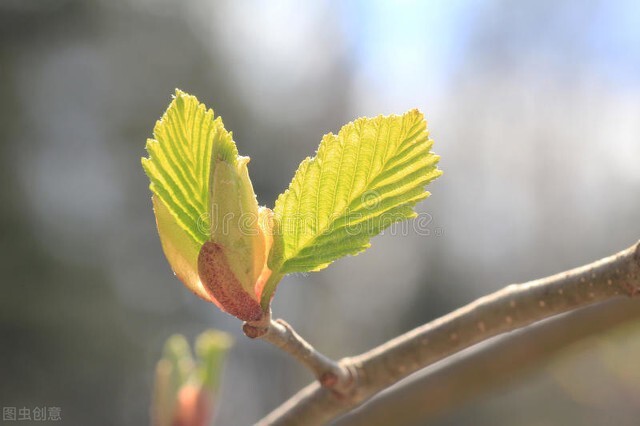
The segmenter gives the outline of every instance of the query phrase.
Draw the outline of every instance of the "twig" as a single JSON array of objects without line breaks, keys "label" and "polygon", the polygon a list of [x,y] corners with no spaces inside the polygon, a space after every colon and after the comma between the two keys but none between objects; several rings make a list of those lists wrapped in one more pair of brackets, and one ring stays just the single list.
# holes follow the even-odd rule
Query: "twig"
[{"label": "twig", "polygon": [[548,363],[561,352],[575,343],[640,319],[640,304],[636,300],[618,299],[549,319],[472,348],[425,369],[379,394],[357,409],[341,417],[333,426],[353,426],[392,423],[396,425],[424,423],[465,404],[469,400],[485,395],[493,389],[509,385]]},{"label": "twig", "polygon": [[337,395],[316,383],[312,383],[260,421],[259,425],[306,425],[323,424],[356,407],[378,392],[421,369],[488,338],[517,329],[555,315],[622,296],[633,296],[640,293],[640,242],[614,255],[584,266],[549,277],[518,285],[511,285],[491,295],[479,299],[437,320],[419,327],[361,355],[341,361],[341,365],[355,374],[353,390],[350,394]]},{"label": "twig", "polygon": [[348,369],[319,352],[310,344],[303,339],[290,325],[281,319],[272,320],[270,314],[258,322],[248,322],[244,324],[243,331],[249,338],[260,338],[278,347],[291,355],[313,372],[321,385],[335,393],[340,394],[348,393],[353,385],[352,375]]}]

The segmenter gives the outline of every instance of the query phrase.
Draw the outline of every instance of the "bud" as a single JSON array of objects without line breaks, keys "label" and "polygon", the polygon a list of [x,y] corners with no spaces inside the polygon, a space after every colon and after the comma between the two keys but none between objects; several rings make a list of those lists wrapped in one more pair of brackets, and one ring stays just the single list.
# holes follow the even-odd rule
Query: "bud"
[{"label": "bud", "polygon": [[216,395],[218,391],[224,358],[232,343],[230,336],[222,332],[211,330],[201,334],[196,341],[196,348],[197,360],[193,359],[188,343],[183,335],[174,335],[166,341],[162,359],[157,363],[156,376],[151,414],[153,426],[206,426],[210,423],[214,413]]},{"label": "bud", "polygon": [[201,386],[194,384],[187,384],[179,390],[176,408],[172,421],[171,426],[208,426],[213,416],[213,403],[214,395],[206,389]]},{"label": "bud", "polygon": [[178,403],[178,395],[181,389],[189,380],[192,374],[194,367],[194,363],[187,340],[181,335],[172,335],[165,343],[162,357],[157,364],[151,410],[152,426],[172,426]]},{"label": "bud", "polygon": [[237,157],[228,161],[222,152],[213,148],[212,155],[212,167],[210,179],[211,219],[210,240],[201,247],[198,259],[198,271],[202,284],[212,297],[216,299],[225,311],[246,321],[259,320],[262,316],[259,296],[254,289],[265,266],[267,249],[265,235],[260,225],[258,205],[247,168],[249,157]]},{"label": "bud", "polygon": [[[149,156],[141,161],[151,180],[152,197],[158,230],[164,252],[176,276],[192,291],[205,300],[214,303],[224,311],[246,321],[258,321],[268,310],[271,297],[281,276],[273,277],[267,265],[267,258],[273,242],[270,223],[271,211],[265,208],[259,208],[247,168],[250,158],[239,156],[230,132],[226,131],[221,119],[213,117],[213,111],[208,110],[193,97],[177,90],[176,97],[154,130],[155,139],[147,141]],[[191,123],[188,127],[183,122]]]}]

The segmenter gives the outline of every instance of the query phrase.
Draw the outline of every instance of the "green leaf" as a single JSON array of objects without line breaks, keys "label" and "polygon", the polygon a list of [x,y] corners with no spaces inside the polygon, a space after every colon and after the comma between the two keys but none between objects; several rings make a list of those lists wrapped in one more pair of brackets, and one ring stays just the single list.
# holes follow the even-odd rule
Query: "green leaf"
[{"label": "green leaf", "polygon": [[154,139],[147,139],[146,149],[150,158],[142,158],[142,165],[151,182],[150,189],[164,204],[178,223],[197,244],[201,245],[209,239],[210,217],[211,208],[209,186],[212,157],[234,165],[237,163],[237,150],[230,133],[226,131],[220,117],[214,119],[214,112],[198,102],[197,98],[177,89],[174,98],[163,116],[154,126]]},{"label": "green leaf", "polygon": [[280,273],[316,271],[324,268],[340,257],[357,254],[370,246],[370,239],[395,222],[415,217],[414,206],[430,194],[423,188],[442,173],[436,166],[440,157],[430,152],[433,143],[429,138],[424,117],[417,109],[400,116],[379,116],[375,118],[361,118],[344,126],[337,135],[325,134],[315,157],[305,159],[299,167],[288,189],[277,200],[274,211],[274,246],[269,259],[269,268]]}]

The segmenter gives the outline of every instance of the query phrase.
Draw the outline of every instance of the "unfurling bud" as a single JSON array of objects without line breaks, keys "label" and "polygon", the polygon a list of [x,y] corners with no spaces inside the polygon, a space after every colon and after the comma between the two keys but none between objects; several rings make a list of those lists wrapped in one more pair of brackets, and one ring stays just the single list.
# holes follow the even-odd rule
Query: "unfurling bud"
[{"label": "unfurling bud", "polygon": [[260,277],[264,270],[271,239],[266,238],[265,231],[261,226],[260,213],[267,214],[267,209],[259,209],[247,168],[249,157],[239,157],[230,162],[225,161],[225,157],[214,149],[212,155],[210,185],[211,213],[211,225],[210,240],[201,247],[198,259],[198,273],[203,286],[225,311],[245,321],[258,321],[263,314],[257,289]]},{"label": "unfurling bud", "polygon": [[269,309],[269,304],[280,276],[273,276],[266,262],[273,242],[272,231],[272,211],[266,208],[259,207],[248,172],[249,157],[239,156],[230,132],[226,131],[220,118],[214,119],[213,111],[207,109],[192,96],[178,91],[174,100],[154,130],[155,139],[148,140],[147,147],[150,156],[141,161],[151,180],[152,197],[158,230],[164,252],[175,274],[189,289],[202,298],[217,305],[224,311],[246,321],[258,321]]}]

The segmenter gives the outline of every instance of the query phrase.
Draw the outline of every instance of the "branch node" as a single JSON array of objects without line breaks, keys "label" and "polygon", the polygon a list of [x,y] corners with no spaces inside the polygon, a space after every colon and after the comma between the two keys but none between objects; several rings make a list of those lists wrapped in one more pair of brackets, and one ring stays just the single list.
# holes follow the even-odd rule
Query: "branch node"
[{"label": "branch node", "polygon": [[332,372],[328,371],[324,373],[318,379],[321,385],[326,388],[331,388],[335,386],[338,382],[338,378],[336,374]]},{"label": "branch node", "polygon": [[268,328],[267,327],[255,326],[245,322],[242,327],[244,334],[248,337],[252,339],[258,338],[263,336],[268,332]]},{"label": "branch node", "polygon": [[335,397],[342,400],[348,398],[353,399],[358,388],[358,367],[351,358],[344,358],[337,363],[337,371],[339,374],[334,373],[335,381],[325,384],[321,379],[319,381],[321,385],[331,391]]},{"label": "branch node", "polygon": [[248,321],[243,324],[242,329],[245,335],[251,339],[260,338],[264,336],[268,333],[270,329],[271,319],[271,313],[270,308],[268,311],[264,312],[262,316],[259,320],[253,321]]}]

